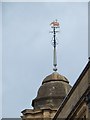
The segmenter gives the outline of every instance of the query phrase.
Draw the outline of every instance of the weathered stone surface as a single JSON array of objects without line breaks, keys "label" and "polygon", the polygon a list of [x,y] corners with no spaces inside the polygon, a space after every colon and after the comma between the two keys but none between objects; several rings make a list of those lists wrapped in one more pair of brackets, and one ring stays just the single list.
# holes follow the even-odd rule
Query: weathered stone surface
[{"label": "weathered stone surface", "polygon": [[90,118],[90,110],[89,112],[90,105],[89,107],[90,103],[90,60],[84,69],[74,85],[71,90],[62,103],[54,117],[53,120],[57,120],[61,118],[69,120],[73,120],[77,118],[87,119],[89,120]]},{"label": "weathered stone surface", "polygon": [[70,84],[69,86],[69,81],[63,76],[56,72],[53,73],[45,78],[43,81],[41,86],[38,91],[37,96],[32,102],[32,105],[35,109],[45,107],[58,108],[61,103],[71,88]]},{"label": "weathered stone surface", "polygon": [[70,84],[69,86],[69,81],[63,76],[56,72],[53,73],[45,78],[42,83],[42,84],[39,89],[37,95],[37,96],[32,102],[32,107],[33,105],[34,109],[27,109],[23,111],[22,112],[23,116],[22,117],[23,120],[27,120],[25,119],[29,118],[33,120],[37,118],[42,119],[48,119],[53,118],[58,108],[62,102],[65,97],[68,93],[71,88]]}]

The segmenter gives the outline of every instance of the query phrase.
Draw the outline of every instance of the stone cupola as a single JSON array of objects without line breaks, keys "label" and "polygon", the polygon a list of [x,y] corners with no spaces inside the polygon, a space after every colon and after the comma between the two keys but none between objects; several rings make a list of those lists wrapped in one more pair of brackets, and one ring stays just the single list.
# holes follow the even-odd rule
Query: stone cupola
[{"label": "stone cupola", "polygon": [[40,87],[38,91],[37,96],[32,102],[32,107],[33,105],[34,109],[49,108],[58,109],[58,108],[62,102],[65,97],[68,93],[71,88],[71,85],[70,87],[69,82],[66,77],[63,76],[56,72],[51,73],[53,74],[47,76],[43,81],[41,86]]}]

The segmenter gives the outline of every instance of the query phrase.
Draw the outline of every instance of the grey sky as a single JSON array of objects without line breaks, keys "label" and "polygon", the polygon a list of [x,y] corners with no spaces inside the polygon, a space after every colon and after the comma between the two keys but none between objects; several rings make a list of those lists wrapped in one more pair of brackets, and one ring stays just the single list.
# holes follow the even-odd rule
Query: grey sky
[{"label": "grey sky", "polygon": [[2,111],[2,4],[0,2],[0,117],[1,119]]},{"label": "grey sky", "polygon": [[52,35],[48,32],[51,30],[49,25],[53,20],[57,19],[60,23],[60,32],[58,36],[58,39],[59,43],[57,47],[58,67],[58,72],[63,75],[67,77],[69,80],[71,85],[73,85],[85,66],[88,60],[88,3],[3,3],[3,17],[2,15],[3,21],[3,75],[3,111],[3,117],[20,117],[20,111],[27,108],[31,108],[31,101],[36,97],[37,91],[40,86],[42,81],[45,77],[45,76],[50,74],[53,72],[52,69],[53,48],[51,44]]}]

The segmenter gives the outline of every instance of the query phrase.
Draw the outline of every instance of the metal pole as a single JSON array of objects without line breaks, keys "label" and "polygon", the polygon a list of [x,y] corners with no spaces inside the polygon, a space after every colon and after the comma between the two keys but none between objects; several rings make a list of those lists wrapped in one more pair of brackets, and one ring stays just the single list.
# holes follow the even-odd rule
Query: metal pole
[{"label": "metal pole", "polygon": [[54,36],[54,48],[53,57],[54,55],[53,60],[53,66],[54,66],[53,70],[56,71],[57,71],[56,65],[57,67],[57,63],[56,50],[56,36],[55,27],[53,28]]},{"label": "metal pole", "polygon": [[56,33],[59,32],[55,30],[58,28],[59,28],[59,22],[56,21],[58,20],[54,21],[50,24],[51,26],[52,29],[53,27],[53,31],[50,32],[53,33],[53,40],[52,41],[54,50],[53,48],[53,68],[54,66],[53,71],[57,71],[57,62],[56,49],[57,42],[56,39]]}]

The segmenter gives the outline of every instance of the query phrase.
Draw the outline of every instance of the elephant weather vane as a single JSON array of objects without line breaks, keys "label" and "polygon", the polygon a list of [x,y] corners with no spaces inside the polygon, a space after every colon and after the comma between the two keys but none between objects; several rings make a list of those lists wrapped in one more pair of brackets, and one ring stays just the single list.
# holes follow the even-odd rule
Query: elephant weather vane
[{"label": "elephant weather vane", "polygon": [[50,24],[50,25],[53,30],[54,31],[50,31],[50,33],[53,33],[52,44],[54,49],[53,50],[53,71],[57,71],[57,58],[56,51],[56,47],[58,43],[56,37],[56,33],[60,31],[56,31],[56,29],[60,28],[60,25],[58,21],[56,20],[54,21]]}]

